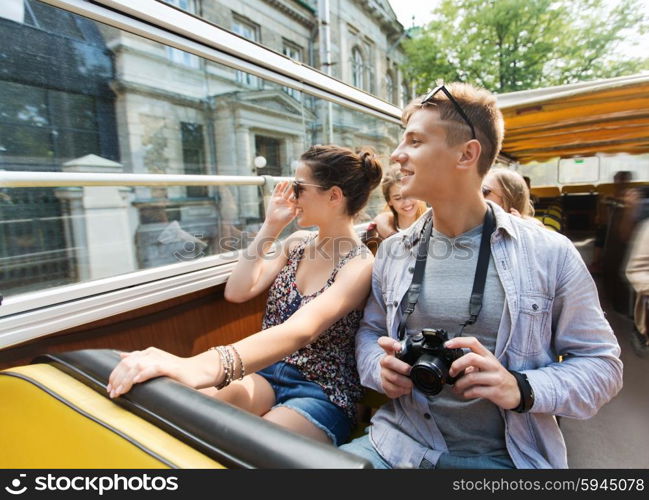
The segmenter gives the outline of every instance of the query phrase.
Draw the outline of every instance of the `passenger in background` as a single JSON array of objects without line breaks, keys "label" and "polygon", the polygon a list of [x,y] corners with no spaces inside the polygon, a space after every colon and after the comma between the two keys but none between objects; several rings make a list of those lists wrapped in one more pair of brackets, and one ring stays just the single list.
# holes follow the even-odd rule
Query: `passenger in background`
[{"label": "passenger in background", "polygon": [[486,175],[482,184],[482,193],[485,198],[496,203],[509,213],[538,225],[544,227],[543,223],[534,217],[534,210],[530,197],[529,189],[523,177],[516,172],[505,168],[492,168]]},{"label": "passenger in background", "polygon": [[628,240],[629,234],[628,220],[627,216],[629,211],[624,209],[627,204],[625,200],[629,197],[628,186],[633,179],[633,175],[631,171],[617,171],[613,176],[614,190],[613,195],[600,197],[597,204],[597,209],[595,221],[597,227],[596,230],[593,259],[589,265],[589,269],[592,274],[601,274],[604,269],[604,252],[606,243],[609,237],[609,232],[613,226],[611,224],[612,219],[617,212],[623,214],[617,218],[621,223],[614,237],[615,240],[621,239],[625,245]]},{"label": "passenger in background", "polygon": [[635,328],[633,340],[633,345],[637,353],[641,355],[649,355],[649,217],[639,225],[632,241],[628,262],[625,269],[626,275],[630,283],[636,294],[634,313],[634,320]]},{"label": "passenger in background", "polygon": [[390,236],[406,229],[412,225],[426,210],[426,206],[425,202],[402,196],[401,191],[401,178],[400,167],[392,167],[384,176],[381,185],[382,192],[386,203],[385,210],[377,215],[368,230],[370,230],[375,227],[378,234],[381,239],[385,239]]},{"label": "passenger in background", "polygon": [[523,178],[527,186],[528,190],[530,193],[530,200],[533,208],[535,207],[539,200],[538,196],[534,195],[532,192],[531,184],[531,180],[529,176],[523,176]]},{"label": "passenger in background", "polygon": [[[154,348],[122,354],[122,360],[110,376],[108,390],[112,398],[128,392],[134,384],[158,376],[167,376],[292,430],[320,441],[339,445],[346,441],[355,423],[356,404],[362,394],[354,356],[354,338],[370,286],[373,257],[354,230],[354,217],[368,201],[370,193],[380,183],[382,168],[373,152],[366,150],[356,153],[346,148],[331,145],[310,147],[302,156],[293,182],[280,182],[275,188],[268,206],[264,223],[254,240],[242,254],[226,285],[224,298],[233,302],[244,302],[270,289],[261,331],[230,345],[216,347],[192,357],[182,358]],[[295,218],[300,227],[318,226],[318,232],[298,231],[277,244],[274,253],[270,251],[283,229]]]}]

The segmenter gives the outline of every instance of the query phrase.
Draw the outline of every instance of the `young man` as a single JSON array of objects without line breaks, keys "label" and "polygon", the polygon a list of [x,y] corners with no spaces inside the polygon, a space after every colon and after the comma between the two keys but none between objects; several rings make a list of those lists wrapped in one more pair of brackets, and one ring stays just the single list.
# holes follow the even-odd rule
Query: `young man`
[{"label": "young man", "polygon": [[[433,208],[404,234],[395,235],[381,244],[374,266],[371,292],[356,339],[357,364],[363,385],[386,394],[391,400],[376,412],[368,434],[342,447],[368,459],[378,468],[567,468],[566,448],[555,416],[589,418],[619,391],[623,382],[619,346],[599,304],[596,287],[576,249],[567,238],[515,218],[481,196],[481,181],[501,147],[504,123],[494,95],[462,83],[439,87],[408,105],[402,114],[406,132],[391,159],[401,164],[403,195],[427,201]],[[426,328],[447,330],[449,339],[445,348],[466,348],[466,354],[448,362],[450,377],[458,377],[454,385],[444,384],[440,394],[428,395],[419,390],[444,379],[442,374],[435,380],[435,367],[427,367],[415,388],[411,376],[411,365],[396,356],[402,356],[399,330],[411,337]],[[412,313],[407,312],[415,294],[410,290],[414,275],[422,274],[420,292]],[[417,252],[428,239],[424,271],[416,270]],[[478,265],[483,224],[487,224],[483,254],[487,257]],[[445,361],[420,359],[440,366]],[[430,237],[425,234],[432,218]]]}]

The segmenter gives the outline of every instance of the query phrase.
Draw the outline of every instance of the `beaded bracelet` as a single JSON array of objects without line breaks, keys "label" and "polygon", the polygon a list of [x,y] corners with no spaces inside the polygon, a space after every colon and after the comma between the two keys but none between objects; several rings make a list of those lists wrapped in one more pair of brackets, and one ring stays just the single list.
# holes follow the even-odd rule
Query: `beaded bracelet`
[{"label": "beaded bracelet", "polygon": [[219,390],[229,385],[234,379],[235,374],[234,359],[235,355],[238,360],[240,376],[235,380],[240,380],[244,378],[245,374],[245,368],[243,361],[236,348],[232,345],[222,346],[210,347],[209,350],[216,350],[219,355],[224,373],[224,378],[222,382],[215,386]]},{"label": "beaded bracelet", "polygon": [[231,383],[232,379],[232,374],[233,364],[231,356],[229,352],[225,347],[221,346],[214,347],[210,347],[209,350],[214,350],[218,353],[220,358],[221,364],[224,374],[224,378],[219,384],[215,385],[216,389],[219,390],[225,387]]},{"label": "beaded bracelet", "polygon": [[241,380],[244,378],[245,374],[245,367],[242,359],[238,351],[235,347],[235,346],[231,344],[231,345],[227,346],[230,347],[235,354],[239,361],[240,375],[237,379],[237,380]]}]

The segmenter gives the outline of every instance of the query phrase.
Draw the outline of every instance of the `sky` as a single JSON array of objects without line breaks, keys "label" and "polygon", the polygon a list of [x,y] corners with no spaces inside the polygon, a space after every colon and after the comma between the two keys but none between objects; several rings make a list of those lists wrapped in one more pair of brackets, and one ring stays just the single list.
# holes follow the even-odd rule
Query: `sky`
[{"label": "sky", "polygon": [[[414,21],[414,25],[424,25],[432,19],[432,11],[439,5],[439,0],[388,0],[399,21],[405,28],[410,28],[413,24],[413,16],[415,17]],[[637,57],[646,56],[649,52],[649,32],[641,38],[639,46],[633,46],[630,39],[628,44],[624,44],[621,48],[626,54]],[[645,7],[645,12],[649,12],[649,0],[641,0],[641,4]]]},{"label": "sky", "polygon": [[399,21],[405,28],[409,28],[413,25],[412,16],[415,15],[415,25],[423,25],[432,19],[432,15],[431,12],[438,6],[439,0],[388,0]]}]

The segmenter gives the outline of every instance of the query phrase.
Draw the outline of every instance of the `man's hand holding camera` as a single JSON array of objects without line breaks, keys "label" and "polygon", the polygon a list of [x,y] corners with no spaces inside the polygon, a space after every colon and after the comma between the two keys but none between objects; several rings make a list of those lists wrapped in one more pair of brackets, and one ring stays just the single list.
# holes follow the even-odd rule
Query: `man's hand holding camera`
[{"label": "man's hand holding camera", "polygon": [[451,377],[463,372],[462,376],[458,378],[453,387],[454,391],[466,399],[483,398],[492,402],[503,409],[511,409],[517,407],[520,402],[520,391],[516,380],[491,352],[486,348],[474,337],[456,337],[446,342],[445,347],[450,348],[469,348],[471,352],[454,361],[449,370]]},{"label": "man's hand holding camera", "polygon": [[403,361],[396,358],[395,354],[401,350],[401,343],[394,339],[386,336],[378,338],[378,343],[384,350],[387,354],[380,360],[381,374],[381,381],[382,387],[385,393],[389,398],[394,399],[410,393],[413,388],[413,382],[409,377],[411,366]]},{"label": "man's hand holding camera", "polygon": [[[511,409],[517,407],[520,402],[520,391],[516,380],[488,349],[483,346],[475,337],[457,337],[445,342],[444,347],[450,349],[458,349],[462,348],[471,350],[451,363],[448,374],[452,377],[458,377],[452,389],[459,395],[467,399],[482,398],[489,400],[504,409]],[[402,346],[400,342],[390,337],[380,337],[377,341],[387,354],[380,360],[382,388],[388,397],[394,399],[411,392],[414,385],[410,376],[412,366],[396,357]]]}]

